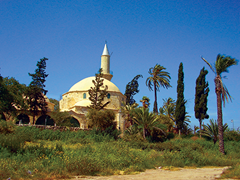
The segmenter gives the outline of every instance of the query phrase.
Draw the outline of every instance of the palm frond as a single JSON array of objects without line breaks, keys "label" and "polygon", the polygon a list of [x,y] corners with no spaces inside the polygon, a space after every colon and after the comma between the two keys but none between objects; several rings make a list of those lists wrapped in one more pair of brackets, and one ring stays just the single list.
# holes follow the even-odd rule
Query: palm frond
[{"label": "palm frond", "polygon": [[205,61],[207,64],[216,75],[216,72],[212,66],[205,58],[201,57],[203,61]]}]

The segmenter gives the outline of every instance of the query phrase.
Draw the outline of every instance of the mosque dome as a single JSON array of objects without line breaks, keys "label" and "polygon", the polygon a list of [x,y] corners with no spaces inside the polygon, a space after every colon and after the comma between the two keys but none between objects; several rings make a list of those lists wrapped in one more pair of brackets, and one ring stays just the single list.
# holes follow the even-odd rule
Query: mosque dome
[{"label": "mosque dome", "polygon": [[[69,92],[78,91],[88,91],[90,88],[94,86],[92,81],[95,80],[95,76],[91,76],[93,77],[89,77],[82,80],[77,83],[70,88]],[[110,81],[106,79],[105,78],[103,82],[105,87],[106,84],[108,87],[107,91],[114,92],[120,92],[120,91],[117,86]]]}]

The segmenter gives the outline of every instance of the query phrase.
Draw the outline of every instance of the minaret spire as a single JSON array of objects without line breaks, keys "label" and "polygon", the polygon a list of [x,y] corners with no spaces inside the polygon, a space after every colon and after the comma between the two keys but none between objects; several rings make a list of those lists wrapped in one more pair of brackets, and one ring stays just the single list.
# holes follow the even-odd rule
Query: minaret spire
[{"label": "minaret spire", "polygon": [[103,75],[103,79],[104,78],[110,81],[113,76],[114,75],[110,74],[110,57],[109,52],[107,46],[107,44],[105,44],[103,52],[101,58],[101,67],[103,71],[102,70]]},{"label": "minaret spire", "polygon": [[109,52],[107,46],[107,44],[105,44],[104,49],[102,55],[108,55],[109,57]]}]

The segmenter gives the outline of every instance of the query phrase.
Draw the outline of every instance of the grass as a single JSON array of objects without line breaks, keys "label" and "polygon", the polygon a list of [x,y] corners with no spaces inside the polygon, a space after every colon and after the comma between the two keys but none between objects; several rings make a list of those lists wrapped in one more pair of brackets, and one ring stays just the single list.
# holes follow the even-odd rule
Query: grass
[{"label": "grass", "polygon": [[176,170],[179,167],[188,167],[223,166],[230,166],[234,167],[226,171],[223,175],[226,179],[231,177],[240,178],[240,142],[232,141],[225,141],[226,155],[222,155],[218,150],[218,144],[213,145],[213,142],[197,138],[192,139],[188,138],[178,138],[166,141],[162,143],[150,143],[146,141],[129,136],[125,139],[119,139],[115,140],[115,137],[95,131],[81,131],[75,132],[65,131],[65,132],[46,130],[41,130],[29,127],[17,127],[13,132],[5,134],[0,134],[0,179],[6,179],[10,177],[13,179],[59,179],[70,178],[74,176],[95,175],[132,174],[160,166],[164,169]]}]

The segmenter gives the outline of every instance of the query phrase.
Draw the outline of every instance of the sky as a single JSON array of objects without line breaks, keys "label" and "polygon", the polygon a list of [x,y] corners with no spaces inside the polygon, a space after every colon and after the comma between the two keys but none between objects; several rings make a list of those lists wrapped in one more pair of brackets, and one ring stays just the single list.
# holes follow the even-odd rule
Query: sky
[{"label": "sky", "polygon": [[[158,108],[163,105],[163,99],[170,97],[177,100],[177,84],[179,63],[183,62],[184,80],[184,96],[187,101],[186,110],[191,117],[191,126],[200,125],[194,114],[194,105],[196,80],[203,66],[209,71],[206,78],[209,83],[210,91],[208,98],[208,112],[210,118],[217,119],[216,97],[214,83],[214,74],[201,58],[201,56],[213,65],[218,54],[223,54],[240,60],[240,0],[234,0],[144,0],[83,0],[79,1],[67,0],[0,0],[0,74],[4,77],[13,77],[23,84],[28,85],[31,81],[31,77],[27,74],[35,72],[37,61],[44,57],[48,58],[46,71],[49,75],[46,80],[47,97],[59,100],[62,94],[66,93],[74,84],[87,77],[94,76],[100,67],[102,53],[106,40],[111,57],[110,68],[113,73],[112,82],[116,84],[122,93],[125,93],[126,84],[139,74],[144,75],[139,80],[139,93],[133,97],[138,103],[144,95],[150,98],[150,107],[152,111],[154,100],[154,92],[149,90],[146,85],[146,80],[149,76],[148,69],[158,64],[165,67],[171,78],[170,83],[172,87],[168,89],[161,88],[157,95]],[[240,98],[239,94],[240,86],[239,75],[240,65],[229,67],[229,73],[223,73],[227,78],[223,80],[233,98],[232,102],[226,104],[223,110],[223,122],[228,124],[230,128],[237,129],[240,125]],[[206,125],[210,120],[203,120]]]}]

